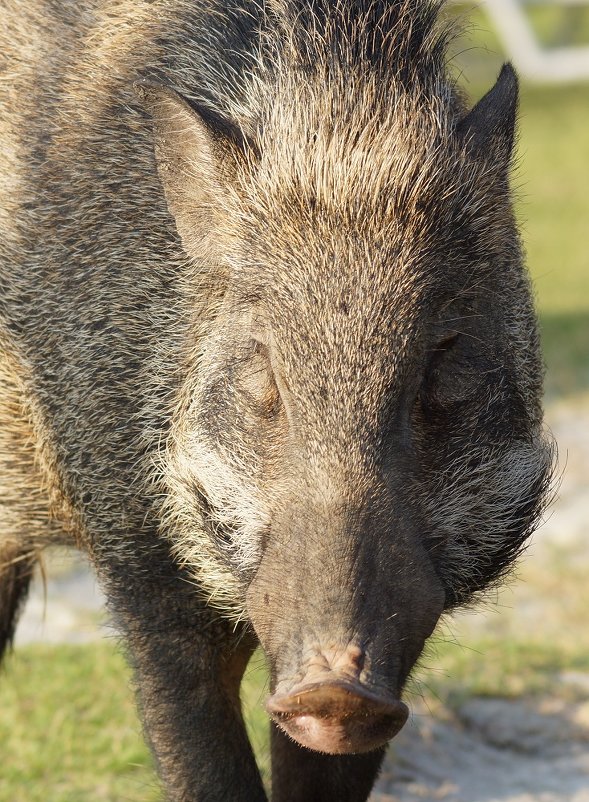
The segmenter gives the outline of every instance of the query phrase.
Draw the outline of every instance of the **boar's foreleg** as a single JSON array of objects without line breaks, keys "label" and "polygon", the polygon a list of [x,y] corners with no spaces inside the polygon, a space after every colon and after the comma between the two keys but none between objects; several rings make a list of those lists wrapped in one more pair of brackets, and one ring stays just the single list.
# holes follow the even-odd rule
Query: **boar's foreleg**
[{"label": "boar's foreleg", "polygon": [[134,666],[145,731],[170,802],[264,802],[266,797],[242,719],[239,697],[240,681],[254,644],[241,632],[220,618],[199,600],[191,586],[176,575],[170,565],[168,574],[159,561],[156,577],[134,568],[135,576],[119,571],[105,579],[109,602],[117,623],[127,640],[131,662]]},{"label": "boar's foreleg", "polygon": [[330,755],[318,753],[300,746],[272,724],[271,736],[272,748],[272,802],[363,802],[367,800],[379,770],[385,752],[384,748],[369,753],[350,755]]}]

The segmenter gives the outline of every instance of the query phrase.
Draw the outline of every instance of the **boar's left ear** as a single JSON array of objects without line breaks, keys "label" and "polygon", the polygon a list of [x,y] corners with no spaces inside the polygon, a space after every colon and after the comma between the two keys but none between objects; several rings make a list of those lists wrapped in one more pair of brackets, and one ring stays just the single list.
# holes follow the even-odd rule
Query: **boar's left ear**
[{"label": "boar's left ear", "polygon": [[153,116],[155,156],[168,207],[174,218],[185,248],[190,253],[201,252],[211,238],[206,235],[213,227],[228,181],[235,166],[238,152],[243,146],[243,137],[237,127],[203,105],[193,104],[169,87],[145,81],[138,81],[134,87],[145,108]]},{"label": "boar's left ear", "polygon": [[517,76],[511,64],[507,63],[502,68],[496,83],[461,121],[458,126],[458,133],[467,142],[467,146],[479,157],[502,159],[506,165],[510,162],[515,136],[515,131],[518,103],[518,81]]}]

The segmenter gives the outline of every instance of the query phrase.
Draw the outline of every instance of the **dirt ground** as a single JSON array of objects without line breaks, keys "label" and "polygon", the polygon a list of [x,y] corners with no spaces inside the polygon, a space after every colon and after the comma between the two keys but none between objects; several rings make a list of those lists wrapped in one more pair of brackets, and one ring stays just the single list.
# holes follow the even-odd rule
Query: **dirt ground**
[{"label": "dirt ground", "polygon": [[[370,802],[585,802],[589,802],[589,675],[567,670],[556,678],[552,695],[538,699],[472,698],[450,709],[441,705],[429,711],[422,702],[412,702],[411,720],[394,742]],[[525,558],[526,568],[549,571],[555,544],[564,548],[577,567],[586,565],[589,580],[589,555],[586,519],[589,509],[589,399],[551,407],[546,417],[559,445],[561,467],[565,468],[558,500]],[[16,645],[32,641],[82,641],[97,638],[108,629],[102,609],[103,598],[81,560],[67,556],[51,559],[46,595],[41,582],[36,583],[17,632]],[[459,624],[463,638],[482,629],[497,627],[498,616],[510,615],[511,625],[543,630],[549,636],[563,626],[563,617],[553,614],[558,600],[549,594],[539,594],[522,583],[515,583],[508,611],[469,613]]]},{"label": "dirt ground", "polygon": [[[568,703],[557,697],[537,702],[496,699],[472,699],[453,712],[441,709],[433,716],[423,709],[415,710],[412,720],[393,743],[388,760],[371,802],[431,802],[438,799],[447,802],[589,802],[589,702]],[[589,699],[589,676],[569,677],[570,682],[581,682]]]}]

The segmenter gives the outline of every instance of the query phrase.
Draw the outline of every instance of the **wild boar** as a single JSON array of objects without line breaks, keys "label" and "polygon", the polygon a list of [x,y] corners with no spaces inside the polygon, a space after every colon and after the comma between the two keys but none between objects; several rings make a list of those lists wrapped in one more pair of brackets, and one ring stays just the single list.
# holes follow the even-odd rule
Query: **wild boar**
[{"label": "wild boar", "polygon": [[239,701],[240,680],[253,649],[260,643],[269,659],[274,802],[366,800],[388,741],[407,720],[402,687],[442,612],[467,602],[503,575],[540,519],[553,457],[542,431],[542,369],[534,309],[514,218],[509,180],[518,95],[515,71],[506,64],[493,88],[469,112],[445,65],[449,31],[439,21],[440,3],[423,0],[270,0],[266,3],[228,0],[2,0],[0,155],[0,510],[0,633],[3,649],[10,640],[37,556],[48,543],[76,544],[90,555],[134,667],[145,730],[169,801],[262,801],[266,796],[244,728]]}]

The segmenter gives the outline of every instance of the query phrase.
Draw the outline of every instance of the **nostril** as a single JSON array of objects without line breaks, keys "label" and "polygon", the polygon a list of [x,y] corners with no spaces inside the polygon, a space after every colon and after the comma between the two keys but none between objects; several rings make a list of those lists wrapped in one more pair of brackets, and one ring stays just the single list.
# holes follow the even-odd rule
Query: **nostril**
[{"label": "nostril", "polygon": [[375,694],[357,683],[338,681],[300,688],[287,695],[270,697],[267,708],[274,721],[300,744],[314,750],[334,754],[350,753],[371,751],[383,745],[401,729],[407,719],[408,709],[402,702]]}]

